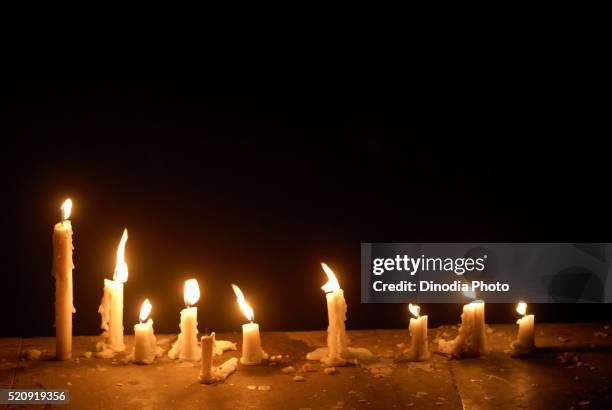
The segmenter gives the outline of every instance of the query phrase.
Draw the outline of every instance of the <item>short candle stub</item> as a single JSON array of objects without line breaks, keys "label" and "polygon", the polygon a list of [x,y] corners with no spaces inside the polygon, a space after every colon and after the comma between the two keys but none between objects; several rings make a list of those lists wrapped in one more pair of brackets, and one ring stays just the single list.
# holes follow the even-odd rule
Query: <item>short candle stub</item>
[{"label": "short candle stub", "polygon": [[458,334],[455,339],[449,340],[444,340],[440,339],[438,343],[438,351],[449,356],[451,358],[469,358],[480,357],[488,352],[486,336],[485,311],[485,303],[481,300],[475,300],[463,306],[463,312],[461,316],[461,323]]},{"label": "short candle stub", "polygon": [[535,321],[535,316],[531,314],[527,316],[527,303],[520,301],[517,305],[516,310],[522,317],[515,322],[519,325],[517,339],[511,343],[511,348],[510,352],[512,356],[516,358],[529,356],[532,355],[535,350],[535,331],[534,327]]},{"label": "short candle stub", "polygon": [[238,363],[238,358],[231,358],[219,366],[212,366],[212,360],[216,343],[215,334],[213,331],[210,335],[202,336],[200,340],[201,350],[201,369],[198,381],[202,384],[213,384],[218,382],[222,382],[237,369]]},{"label": "short candle stub", "polygon": [[409,311],[416,318],[411,318],[409,324],[410,345],[404,351],[400,361],[424,361],[429,360],[430,356],[428,345],[427,326],[428,316],[420,316],[420,307],[410,303],[408,307]]}]

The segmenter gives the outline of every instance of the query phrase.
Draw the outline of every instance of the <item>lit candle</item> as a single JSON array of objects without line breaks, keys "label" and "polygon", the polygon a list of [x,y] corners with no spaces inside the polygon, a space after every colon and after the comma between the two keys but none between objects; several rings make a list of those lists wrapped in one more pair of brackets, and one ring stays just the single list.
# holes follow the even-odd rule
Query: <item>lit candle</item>
[{"label": "lit candle", "polygon": [[117,250],[116,263],[113,280],[104,279],[104,294],[98,311],[101,316],[101,327],[104,331],[102,335],[104,340],[103,345],[104,350],[109,349],[116,353],[125,350],[124,338],[123,315],[124,284],[128,278],[128,266],[125,260],[125,246],[128,239],[128,232],[125,228]]},{"label": "lit candle", "polygon": [[201,354],[202,360],[201,365],[201,369],[199,377],[199,382],[203,384],[211,384],[225,380],[228,376],[236,370],[238,363],[237,357],[231,358],[218,367],[213,367],[213,358],[216,347],[215,332],[206,336],[202,336],[201,341]]},{"label": "lit candle", "polygon": [[72,341],[72,315],[75,311],[73,304],[73,285],[72,272],[74,267],[72,258],[73,250],[72,235],[73,233],[71,223],[69,219],[72,207],[72,203],[71,199],[66,199],[61,208],[63,216],[61,221],[54,226],[52,242],[53,242],[53,263],[52,274],[55,279],[55,317],[56,339],[56,358],[59,360],[69,360],[71,357]]},{"label": "lit candle", "polygon": [[524,317],[517,320],[517,324],[519,325],[517,340],[512,342],[511,346],[512,350],[512,356],[515,357],[527,356],[533,353],[535,349],[534,315],[526,315],[527,304],[523,302],[519,302],[517,306],[516,311]]},{"label": "lit candle", "polygon": [[326,263],[320,263],[328,278],[328,282],[321,288],[326,294],[328,317],[327,344],[327,348],[320,348],[307,354],[307,360],[320,360],[325,366],[341,366],[346,365],[349,361],[353,363],[360,360],[370,360],[373,356],[369,350],[361,348],[349,348],[347,345],[346,330],[345,326],[347,307],[343,292],[335,275]]},{"label": "lit candle", "polygon": [[196,279],[190,279],[185,282],[184,289],[184,300],[187,308],[181,310],[180,332],[176,341],[168,353],[169,358],[174,359],[178,358],[182,360],[195,361],[200,360],[201,352],[198,346],[197,307],[193,306],[200,298],[200,290]]},{"label": "lit candle", "polygon": [[405,359],[412,361],[424,361],[429,359],[430,355],[428,347],[428,341],[427,330],[428,316],[420,316],[420,306],[409,304],[409,311],[416,317],[410,319],[409,329],[409,333],[411,337],[410,346],[405,352]]},{"label": "lit candle", "polygon": [[478,300],[464,305],[461,317],[461,324],[458,336],[452,341],[439,340],[439,351],[456,358],[477,357],[487,353],[487,349],[485,327],[485,305],[484,301]]},{"label": "lit candle", "polygon": [[242,325],[243,340],[242,355],[240,363],[247,365],[256,365],[261,363],[263,359],[267,359],[268,355],[262,350],[260,336],[259,325],[253,322],[254,318],[254,313],[252,308],[247,303],[242,292],[238,286],[232,284],[232,287],[236,295],[238,303],[244,314],[250,322]]},{"label": "lit candle", "polygon": [[153,322],[151,318],[147,319],[150,314],[152,307],[148,299],[145,299],[139,315],[140,323],[134,326],[135,340],[133,358],[134,363],[143,364],[151,364],[158,354],[158,349],[155,334],[154,336]]}]

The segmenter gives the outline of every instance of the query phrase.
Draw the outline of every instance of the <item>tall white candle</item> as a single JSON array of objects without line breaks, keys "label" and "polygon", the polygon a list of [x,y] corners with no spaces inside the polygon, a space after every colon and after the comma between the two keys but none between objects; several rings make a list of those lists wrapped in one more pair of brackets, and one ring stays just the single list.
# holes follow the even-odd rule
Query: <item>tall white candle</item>
[{"label": "tall white candle", "polygon": [[487,353],[487,348],[485,328],[485,305],[484,301],[474,301],[463,306],[463,312],[461,316],[461,324],[458,336],[452,341],[439,340],[439,351],[457,358],[474,357],[478,357]]},{"label": "tall white candle", "polygon": [[52,240],[53,244],[53,263],[52,274],[55,279],[55,317],[56,339],[56,358],[59,360],[69,360],[71,357],[72,343],[72,316],[75,311],[73,304],[73,283],[72,272],[74,267],[72,258],[73,250],[71,221],[68,219],[71,213],[72,203],[71,199],[67,199],[61,207],[63,215],[62,221],[58,223],[54,226],[53,236]]},{"label": "tall white candle", "polygon": [[101,328],[105,331],[103,335],[105,347],[110,349],[114,352],[120,352],[125,350],[124,338],[123,315],[124,284],[128,279],[128,267],[125,261],[125,247],[128,237],[127,229],[125,229],[118,247],[116,265],[113,280],[104,279],[104,294],[98,311],[101,316]]},{"label": "tall white candle", "polygon": [[153,322],[151,318],[147,319],[151,311],[152,306],[147,298],[145,299],[139,315],[140,323],[134,326],[135,338],[133,361],[138,364],[149,364],[153,362],[157,354],[157,345],[153,327]]},{"label": "tall white candle", "polygon": [[184,297],[186,308],[181,310],[180,332],[176,341],[168,353],[169,358],[174,359],[178,358],[182,360],[193,361],[200,360],[201,355],[201,351],[198,345],[197,312],[197,307],[190,307],[200,299],[200,292],[197,279],[190,279],[185,282],[184,293]]},{"label": "tall white candle", "polygon": [[523,302],[519,302],[516,309],[519,314],[524,316],[516,321],[519,326],[517,339],[511,343],[512,352],[512,356],[516,357],[527,356],[533,353],[535,349],[535,334],[534,327],[535,315],[526,315],[527,304]]},{"label": "tall white candle", "polygon": [[252,308],[247,303],[242,292],[238,286],[232,284],[232,287],[236,295],[238,303],[244,314],[250,322],[242,325],[243,342],[241,363],[247,365],[255,365],[260,364],[263,360],[268,358],[268,356],[262,348],[259,329],[259,325],[253,322],[254,318],[254,313]]},{"label": "tall white candle", "polygon": [[345,324],[347,311],[347,305],[344,296],[344,294],[334,273],[325,263],[320,263],[328,278],[328,281],[322,288],[326,293],[328,316],[327,347],[318,349],[307,354],[307,360],[320,360],[325,366],[341,366],[345,365],[349,362],[354,363],[371,360],[373,356],[369,350],[362,348],[352,348],[347,346],[347,341]]},{"label": "tall white candle", "polygon": [[411,337],[409,348],[404,352],[406,360],[415,361],[424,361],[429,359],[430,355],[428,347],[428,341],[427,330],[428,316],[420,316],[420,306],[409,304],[409,311],[416,317],[410,319],[409,329],[409,333]]},{"label": "tall white candle", "polygon": [[328,277],[328,282],[321,288],[326,292],[326,296],[328,316],[328,333],[327,337],[328,357],[323,359],[323,362],[331,366],[344,364],[347,353],[347,344],[345,323],[347,310],[347,305],[344,297],[344,293],[340,286],[334,273],[325,263],[321,263],[322,267]]}]

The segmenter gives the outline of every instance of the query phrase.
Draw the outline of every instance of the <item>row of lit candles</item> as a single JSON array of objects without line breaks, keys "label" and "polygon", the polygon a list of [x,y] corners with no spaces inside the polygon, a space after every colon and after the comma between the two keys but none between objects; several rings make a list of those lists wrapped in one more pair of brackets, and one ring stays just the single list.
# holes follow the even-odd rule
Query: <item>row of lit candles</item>
[{"label": "row of lit candles", "polygon": [[[62,204],[63,219],[55,227],[53,236],[54,254],[53,273],[56,279],[56,319],[57,357],[64,360],[71,358],[72,316],[74,309],[72,302],[72,228],[69,218],[73,202],[69,199]],[[322,288],[326,294],[329,321],[328,334],[328,346],[307,354],[309,359],[320,360],[327,365],[342,365],[353,361],[366,360],[372,356],[368,350],[348,347],[345,326],[347,307],[343,292],[334,272],[323,262],[322,267],[329,280]],[[103,340],[98,346],[103,358],[126,349],[123,340],[123,286],[128,277],[128,268],[125,259],[125,248],[128,237],[126,228],[118,245],[116,265],[113,280],[105,279],[104,295],[99,310],[102,318]],[[459,334],[456,339],[449,341],[440,341],[439,350],[452,356],[461,357],[478,356],[487,352],[484,316],[484,301],[475,301],[464,306]],[[198,340],[197,319],[197,308],[193,306],[200,298],[199,286],[195,278],[185,281],[184,296],[186,308],[181,311],[180,335],[168,353],[169,357],[187,360],[198,360],[207,353],[200,351]],[[268,356],[261,347],[258,324],[254,323],[254,313],[238,286],[232,285],[238,304],[250,323],[243,325],[243,352],[241,363],[246,364],[258,364]],[[159,354],[155,341],[151,318],[147,321],[152,309],[151,303],[145,298],[139,315],[140,323],[135,326],[135,341],[134,362],[149,363]],[[427,316],[420,316],[419,307],[410,303],[409,310],[415,317],[410,322],[411,345],[404,353],[407,360],[425,360],[429,358],[427,342]],[[534,348],[533,314],[526,316],[526,303],[520,302],[516,310],[525,317],[519,320],[519,337],[513,345],[516,354],[531,353]],[[212,351],[218,354],[223,351],[235,349],[235,344],[215,340]]]}]

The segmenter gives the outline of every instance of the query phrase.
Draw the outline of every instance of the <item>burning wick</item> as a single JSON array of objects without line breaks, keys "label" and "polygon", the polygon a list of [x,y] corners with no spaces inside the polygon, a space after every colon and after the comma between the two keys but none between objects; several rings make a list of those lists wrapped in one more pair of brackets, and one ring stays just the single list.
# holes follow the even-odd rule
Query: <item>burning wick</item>
[{"label": "burning wick", "polygon": [[200,291],[198,283],[196,279],[190,279],[185,281],[184,296],[184,301],[187,308],[189,308],[197,302],[200,298]]},{"label": "burning wick", "polygon": [[141,308],[139,319],[141,324],[147,319],[151,312],[152,308],[152,306],[148,299],[145,299]]},{"label": "burning wick", "polygon": [[534,325],[535,319],[535,315],[527,315],[527,303],[520,301],[517,305],[516,310],[522,317],[515,322],[519,325],[519,328],[516,340],[511,343],[512,355],[514,357],[520,357],[527,356],[533,353],[535,349],[535,330]]},{"label": "burning wick", "polygon": [[527,304],[526,303],[522,301],[517,304],[516,310],[520,315],[525,316],[527,308]]},{"label": "burning wick", "polygon": [[323,288],[321,288],[324,292],[329,293],[334,292],[340,289],[340,286],[338,281],[334,273],[329,266],[325,263],[321,262],[321,265],[326,274],[328,278],[328,282],[321,287]]},{"label": "burning wick", "polygon": [[62,213],[62,221],[65,221],[69,219],[71,212],[72,206],[72,202],[70,198],[69,198],[64,201],[64,202],[61,207]]},{"label": "burning wick", "polygon": [[410,313],[418,319],[420,315],[420,308],[418,305],[414,305],[410,303],[408,308],[409,308]]},{"label": "burning wick", "polygon": [[424,361],[429,359],[430,355],[428,347],[427,325],[428,321],[428,317],[426,316],[420,317],[420,307],[417,305],[410,304],[408,306],[409,311],[416,318],[411,318],[409,324],[410,344],[409,348],[404,351],[404,356],[407,361]]}]

